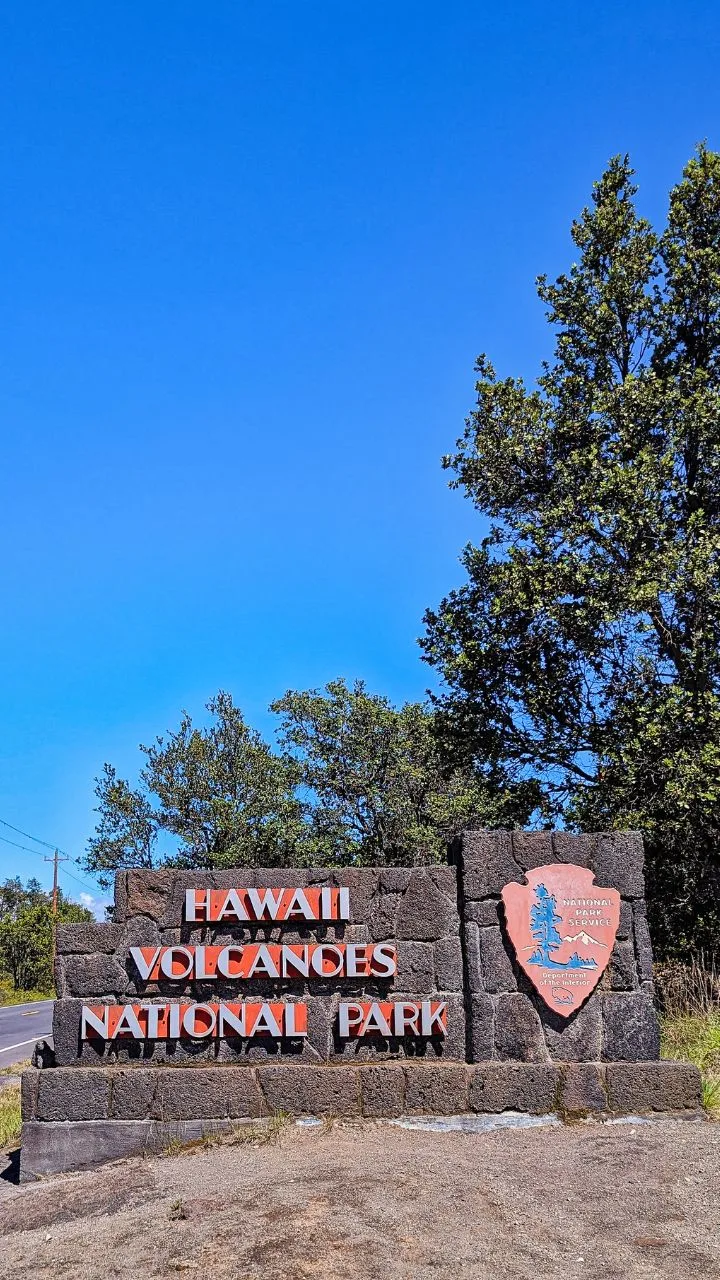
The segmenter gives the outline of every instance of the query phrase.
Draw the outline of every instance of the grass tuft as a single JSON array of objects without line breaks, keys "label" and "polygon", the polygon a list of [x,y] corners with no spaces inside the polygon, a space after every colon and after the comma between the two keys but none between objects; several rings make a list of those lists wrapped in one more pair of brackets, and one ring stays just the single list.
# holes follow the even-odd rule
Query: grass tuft
[{"label": "grass tuft", "polygon": [[715,1118],[720,1119],[720,1076],[714,1077],[708,1075],[704,1075],[702,1083],[702,1098],[703,1106],[708,1113]]},{"label": "grass tuft", "polygon": [[0,1078],[7,1076],[20,1076],[27,1069],[31,1066],[31,1061],[29,1058],[0,1068]]},{"label": "grass tuft", "polygon": [[21,1118],[20,1085],[9,1085],[0,1090],[0,1149],[4,1150],[18,1141],[20,1137],[22,1123]]},{"label": "grass tuft", "polygon": [[259,1124],[238,1125],[227,1136],[230,1145],[249,1143],[256,1146],[274,1145],[278,1142],[290,1118],[288,1114],[282,1111],[277,1111]]},{"label": "grass tuft", "polygon": [[693,1062],[702,1074],[703,1105],[710,1116],[720,1119],[720,971],[713,960],[707,961],[701,956],[686,965],[676,962],[656,966],[655,979],[661,1011],[661,1053],[664,1058]]},{"label": "grass tuft", "polygon": [[279,1111],[258,1122],[240,1123],[228,1129],[224,1128],[209,1129],[200,1138],[184,1140],[178,1137],[170,1138],[161,1151],[164,1156],[174,1156],[182,1154],[190,1154],[209,1150],[217,1146],[251,1145],[257,1147],[272,1145],[278,1142],[289,1118],[286,1113]]},{"label": "grass tuft", "polygon": [[19,990],[13,989],[12,985],[0,980],[0,1007],[43,1001],[52,1000],[56,998],[54,991],[43,991],[35,989]]}]

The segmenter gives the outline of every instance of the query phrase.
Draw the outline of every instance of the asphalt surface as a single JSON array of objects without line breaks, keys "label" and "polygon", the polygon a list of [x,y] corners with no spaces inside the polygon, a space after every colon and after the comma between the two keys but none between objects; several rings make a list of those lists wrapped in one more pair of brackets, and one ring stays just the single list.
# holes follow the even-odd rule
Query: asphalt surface
[{"label": "asphalt surface", "polygon": [[51,1037],[52,1026],[53,1000],[33,1002],[29,1004],[0,1007],[0,1069],[25,1060],[31,1057],[34,1045],[38,1039]]}]

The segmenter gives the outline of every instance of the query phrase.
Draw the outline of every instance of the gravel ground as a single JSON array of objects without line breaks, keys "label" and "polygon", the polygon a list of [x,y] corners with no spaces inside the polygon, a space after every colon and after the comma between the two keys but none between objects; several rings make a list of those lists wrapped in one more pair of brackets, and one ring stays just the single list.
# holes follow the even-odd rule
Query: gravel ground
[{"label": "gravel ground", "polygon": [[128,1160],[91,1172],[62,1175],[24,1187],[0,1182],[0,1276],[27,1279],[98,1280],[102,1277],[162,1278],[186,1274],[221,1280],[397,1280],[415,1280],[476,1277],[485,1280],[554,1280],[562,1276],[591,1280],[720,1280],[720,1124],[660,1119],[644,1126],[588,1124],[476,1134],[411,1131],[384,1124],[345,1123],[314,1129],[288,1126],[273,1145],[229,1144],[166,1157]]}]

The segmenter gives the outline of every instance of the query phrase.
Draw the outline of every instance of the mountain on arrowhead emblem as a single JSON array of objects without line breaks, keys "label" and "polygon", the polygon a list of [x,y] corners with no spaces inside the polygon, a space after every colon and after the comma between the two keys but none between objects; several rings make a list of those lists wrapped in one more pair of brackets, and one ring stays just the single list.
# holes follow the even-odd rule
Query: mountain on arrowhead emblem
[{"label": "mountain on arrowhead emblem", "polygon": [[571,864],[551,864],[526,872],[526,885],[508,883],[502,891],[508,933],[519,963],[549,1008],[566,1018],[580,1007],[595,988],[611,956],[620,918],[620,895],[617,890],[595,886],[593,871]]}]

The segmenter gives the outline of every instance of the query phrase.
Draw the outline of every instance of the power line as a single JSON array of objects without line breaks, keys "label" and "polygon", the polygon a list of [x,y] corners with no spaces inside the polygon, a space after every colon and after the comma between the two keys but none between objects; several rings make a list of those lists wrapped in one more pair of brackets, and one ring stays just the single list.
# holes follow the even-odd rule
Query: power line
[{"label": "power line", "polygon": [[[22,850],[31,853],[45,861],[44,856],[37,851],[1,835],[0,836],[0,841]],[[60,874],[70,877],[83,887],[93,893],[97,893],[97,886],[91,886],[64,868]],[[78,861],[75,859],[70,859],[74,862]],[[9,823],[4,825],[10,826]],[[52,861],[50,858],[46,860]]]},{"label": "power line", "polygon": [[17,842],[13,841],[6,837],[0,835],[0,841],[31,853],[40,858],[43,859],[43,855],[36,850],[28,848],[28,847]]},{"label": "power line", "polygon": [[17,833],[22,835],[45,847],[55,851],[56,847],[60,854],[67,856],[66,852],[54,844],[45,841],[16,827],[5,820],[0,818],[0,824],[7,827]]},{"label": "power line", "polygon": [[93,893],[97,893],[98,887],[89,885],[70,872],[66,868],[61,868],[60,874],[64,876],[68,876],[86,889]]},{"label": "power line", "polygon": [[[47,848],[57,852],[77,865],[81,865],[78,859],[70,855],[57,844],[50,843],[43,840],[14,826],[5,820],[0,818],[0,824],[7,827],[17,833],[22,835]],[[0,836],[0,840],[40,856],[37,851],[10,840],[6,837]],[[70,874],[68,871],[63,874]]]}]

